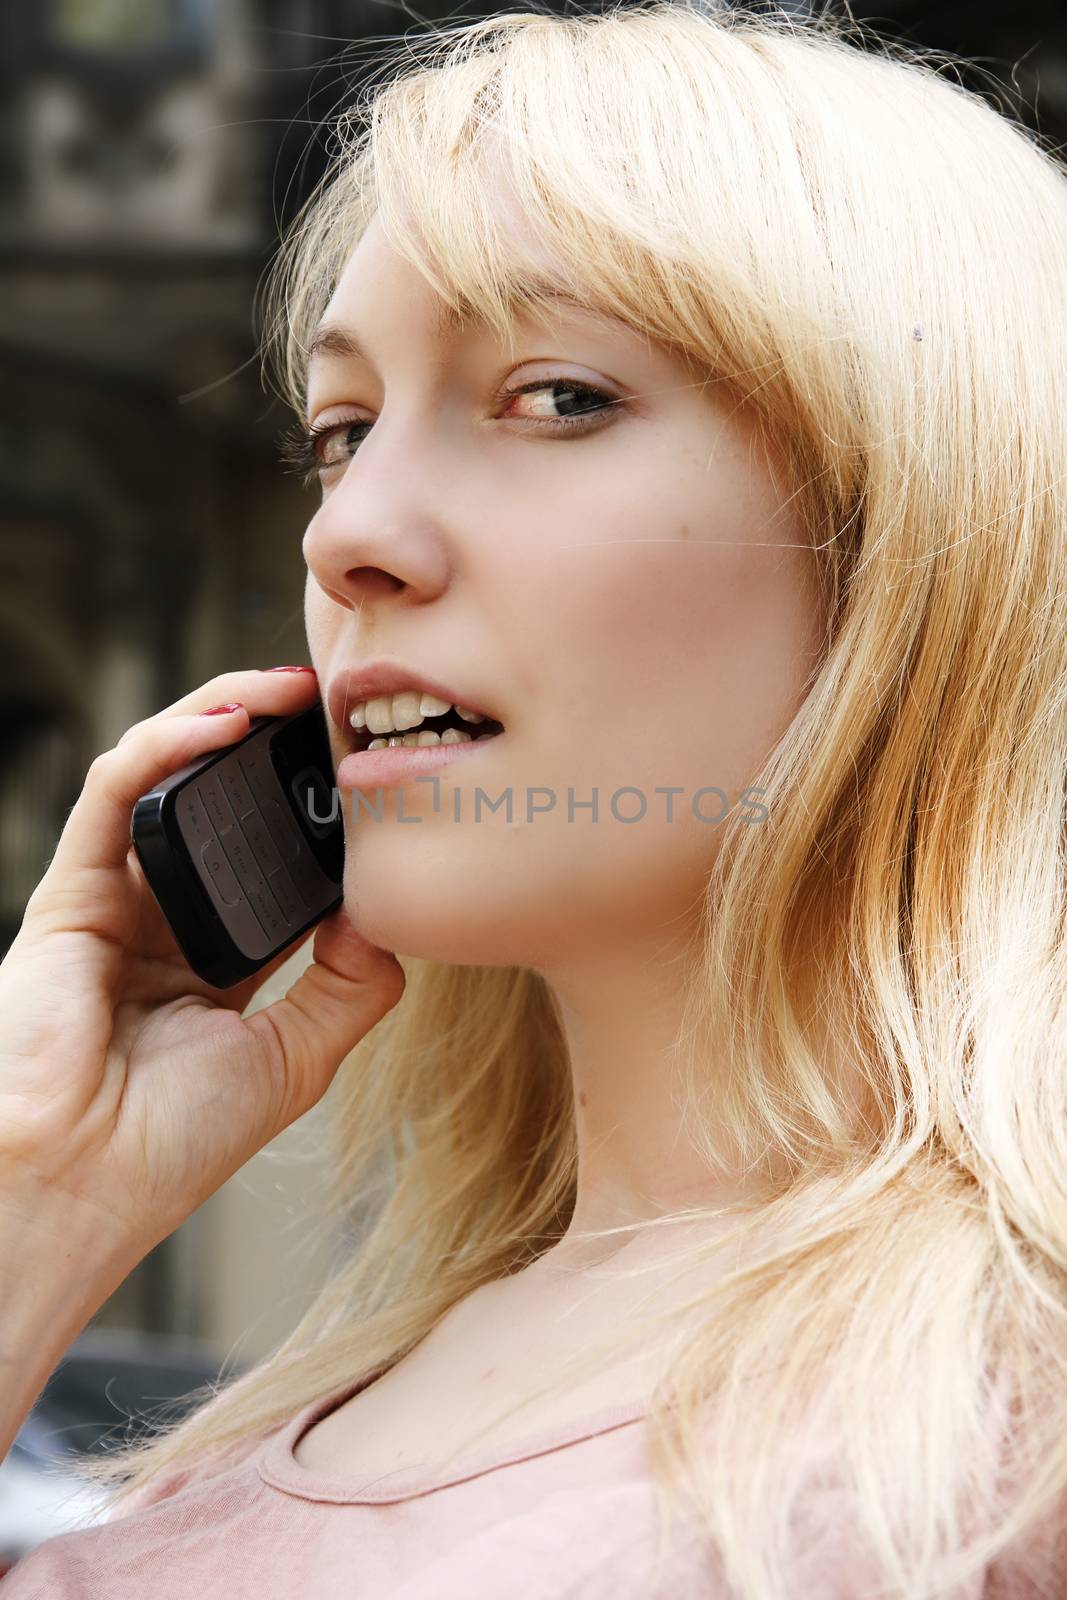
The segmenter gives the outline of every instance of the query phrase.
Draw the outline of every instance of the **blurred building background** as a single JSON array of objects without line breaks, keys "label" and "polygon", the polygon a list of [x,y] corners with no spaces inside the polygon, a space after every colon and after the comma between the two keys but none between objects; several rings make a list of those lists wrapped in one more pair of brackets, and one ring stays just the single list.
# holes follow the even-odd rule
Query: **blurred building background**
[{"label": "blurred building background", "polygon": [[[305,661],[300,542],[314,500],[275,464],[276,436],[289,419],[261,384],[252,300],[279,236],[326,162],[322,123],[350,94],[375,37],[417,30],[420,17],[460,17],[440,4],[421,9],[351,0],[8,0],[0,13],[0,671],[5,736],[0,747],[0,954],[14,936],[92,758],[130,726],[224,669]],[[94,1320],[95,1326],[172,1332],[211,1340],[243,1366],[268,1352],[290,1329],[344,1241],[328,1238],[316,1216],[331,1096],[254,1160],[141,1264]],[[999,92],[1056,141],[1067,133],[1067,26],[1058,0],[1018,0],[1010,9],[981,0],[924,4],[921,0],[853,0],[852,13],[887,33],[978,59],[983,71],[960,77],[984,94]],[[466,6],[464,19],[511,8]]]}]

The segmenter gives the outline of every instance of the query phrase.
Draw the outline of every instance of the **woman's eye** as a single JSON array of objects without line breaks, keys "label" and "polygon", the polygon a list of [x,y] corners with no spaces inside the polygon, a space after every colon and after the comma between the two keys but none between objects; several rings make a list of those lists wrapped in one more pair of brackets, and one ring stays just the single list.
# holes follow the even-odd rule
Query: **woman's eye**
[{"label": "woman's eye", "polygon": [[[318,464],[325,467],[344,463],[349,457],[345,454],[346,446],[352,433],[369,427],[370,423],[351,421],[332,425],[317,435],[317,439],[321,439],[321,447],[316,442],[314,448]],[[361,438],[356,444],[362,442]]]},{"label": "woman's eye", "polygon": [[[615,397],[596,387],[566,378],[559,377],[534,380],[504,392],[500,399],[510,402],[524,396],[545,393],[548,398],[539,402],[532,419],[536,422],[546,421],[559,426],[568,427],[579,422],[586,416],[603,410],[618,403]],[[561,414],[553,417],[549,410],[550,406],[560,410]]]},{"label": "woman's eye", "polygon": [[[500,392],[496,403],[509,411],[513,403],[530,396],[545,396],[527,406],[527,417],[515,415],[515,420],[525,421],[535,429],[548,428],[555,437],[588,432],[605,425],[624,403],[617,397],[595,386],[564,377],[546,377]],[[278,453],[284,468],[301,474],[306,485],[335,467],[344,467],[362,441],[361,430],[368,430],[373,424],[369,421],[350,419],[309,428],[298,427],[283,437]]]}]

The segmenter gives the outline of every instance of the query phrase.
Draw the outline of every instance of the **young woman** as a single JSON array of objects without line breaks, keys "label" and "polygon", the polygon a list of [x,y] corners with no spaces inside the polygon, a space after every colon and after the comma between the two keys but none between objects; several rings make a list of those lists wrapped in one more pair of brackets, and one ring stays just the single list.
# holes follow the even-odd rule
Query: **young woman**
[{"label": "young woman", "polygon": [[[1067,1594],[1067,1187],[1064,786],[1067,757],[1067,182],[1043,142],[919,56],[836,23],[652,0],[592,16],[506,15],[404,43],[415,55],[338,123],[338,160],[278,255],[266,302],[266,348],[301,423],[285,454],[319,489],[305,541],[310,669],[226,673],[135,728],[96,760],[1,972],[0,1177],[8,1442],[67,1344],[137,1261],[340,1076],[337,1198],[360,1243],[283,1346],[181,1423],[91,1466],[123,1489],[106,1523],[43,1544],[4,1580],[4,1598],[165,1596],[662,1597],[714,1600],[1010,1600]],[[317,929],[303,975],[269,1006],[264,976],[222,993],[190,977],[127,850],[135,797],[190,758],[241,737],[251,716],[300,708],[326,701],[347,838],[344,908]]]}]

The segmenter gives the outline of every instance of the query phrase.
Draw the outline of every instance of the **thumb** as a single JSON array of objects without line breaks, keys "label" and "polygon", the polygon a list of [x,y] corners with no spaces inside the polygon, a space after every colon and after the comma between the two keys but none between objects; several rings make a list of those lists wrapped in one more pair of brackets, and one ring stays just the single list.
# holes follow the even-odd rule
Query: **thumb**
[{"label": "thumb", "polygon": [[319,924],[314,935],[312,962],[283,997],[245,1019],[245,1024],[256,1038],[272,1081],[278,1086],[279,1132],[316,1104],[328,1088],[343,1059],[402,997],[407,979],[397,958],[359,935],[343,905]]}]

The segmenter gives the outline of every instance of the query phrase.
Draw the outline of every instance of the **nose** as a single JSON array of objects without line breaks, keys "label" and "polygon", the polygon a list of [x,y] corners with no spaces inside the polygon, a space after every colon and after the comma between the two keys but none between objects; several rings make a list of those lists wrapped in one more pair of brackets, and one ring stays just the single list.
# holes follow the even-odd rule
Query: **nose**
[{"label": "nose", "polygon": [[389,476],[383,459],[375,469],[363,463],[364,445],[326,496],[308,526],[303,539],[303,554],[311,578],[334,603],[356,612],[366,602],[397,597],[420,603],[433,598],[447,586],[450,566],[441,526],[427,502],[425,479],[420,490],[411,473],[398,472],[395,458]]}]

